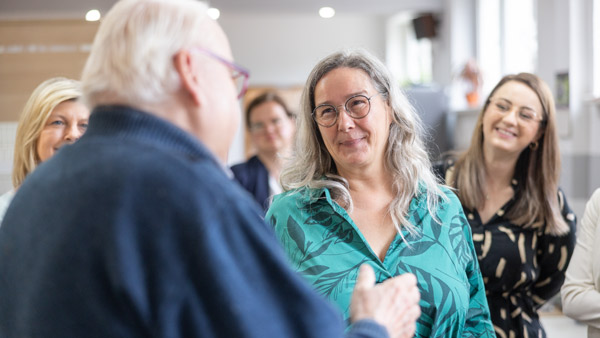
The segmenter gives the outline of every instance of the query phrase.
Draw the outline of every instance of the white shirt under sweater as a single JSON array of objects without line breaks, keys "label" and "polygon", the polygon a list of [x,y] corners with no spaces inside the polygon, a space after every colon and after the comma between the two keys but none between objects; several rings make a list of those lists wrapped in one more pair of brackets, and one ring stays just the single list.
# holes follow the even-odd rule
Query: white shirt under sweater
[{"label": "white shirt under sweater", "polygon": [[15,192],[14,190],[10,190],[0,196],[0,226],[8,207],[14,196]]}]

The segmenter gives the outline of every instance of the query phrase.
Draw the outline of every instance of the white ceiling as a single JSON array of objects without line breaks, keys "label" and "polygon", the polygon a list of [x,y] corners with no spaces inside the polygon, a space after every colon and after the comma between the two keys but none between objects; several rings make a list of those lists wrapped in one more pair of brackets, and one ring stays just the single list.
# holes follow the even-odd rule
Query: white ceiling
[{"label": "white ceiling", "polygon": [[317,13],[319,8],[326,6],[333,7],[339,13],[356,13],[379,14],[393,14],[405,10],[417,10],[435,8],[440,8],[443,0],[210,0],[209,3],[213,6],[219,8],[223,11],[240,12],[251,12],[255,13],[266,12],[272,12]]},{"label": "white ceiling", "polygon": [[[233,13],[290,13],[301,14],[316,13],[320,7],[327,6],[333,7],[339,14],[352,14],[389,15],[406,10],[423,11],[439,10],[442,6],[442,0],[314,0],[209,0],[210,6],[219,8],[222,14]],[[0,0],[0,18],[37,18],[60,17],[81,17],[90,9],[98,9],[104,14],[117,0]]]}]

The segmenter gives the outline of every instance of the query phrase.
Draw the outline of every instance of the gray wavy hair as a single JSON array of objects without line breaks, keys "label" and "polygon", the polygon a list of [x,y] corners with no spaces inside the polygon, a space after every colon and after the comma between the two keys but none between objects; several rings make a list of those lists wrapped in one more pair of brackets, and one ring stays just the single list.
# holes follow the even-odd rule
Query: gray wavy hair
[{"label": "gray wavy hair", "polygon": [[297,120],[297,133],[295,153],[282,171],[281,181],[284,191],[306,187],[313,188],[328,188],[333,199],[345,209],[351,211],[353,207],[347,180],[337,174],[336,166],[324,143],[319,130],[311,115],[315,107],[314,92],[317,84],[321,78],[334,69],[345,67],[363,70],[371,79],[375,88],[391,108],[393,117],[385,154],[386,168],[393,176],[396,196],[389,206],[389,212],[396,228],[400,235],[403,227],[412,234],[417,234],[416,227],[407,220],[407,211],[412,198],[426,193],[428,210],[435,220],[439,221],[436,215],[439,198],[447,199],[438,186],[438,180],[432,171],[431,164],[422,137],[424,130],[416,112],[402,93],[381,61],[366,51],[359,49],[351,49],[334,53],[321,60],[314,68],[306,81],[301,100],[301,113]]}]

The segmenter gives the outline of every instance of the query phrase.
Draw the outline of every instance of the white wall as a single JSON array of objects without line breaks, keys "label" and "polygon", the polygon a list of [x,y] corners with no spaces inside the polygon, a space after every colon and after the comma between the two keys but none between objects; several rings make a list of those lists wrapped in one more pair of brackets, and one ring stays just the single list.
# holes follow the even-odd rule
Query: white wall
[{"label": "white wall", "polygon": [[[448,66],[455,71],[461,69],[468,60],[476,57],[476,5],[475,0],[445,0],[445,20],[444,25],[446,34],[444,39],[448,45],[446,47],[448,51]],[[436,74],[441,77],[449,74],[441,69]],[[450,82],[441,82],[445,84],[450,84]],[[446,77],[445,81],[452,80]]]},{"label": "white wall", "polygon": [[577,215],[581,218],[585,203],[595,188],[600,187],[598,175],[600,171],[600,138],[597,131],[600,126],[600,111],[597,104],[590,103],[592,88],[593,51],[592,44],[592,0],[571,1],[567,0],[544,0],[538,7],[538,35],[539,41],[538,74],[555,90],[555,73],[568,71],[570,84],[570,107],[559,128],[569,131],[560,140],[562,166],[561,185],[569,198],[571,206]]},{"label": "white wall", "polygon": [[14,150],[15,137],[16,137],[17,122],[0,122],[0,194],[10,190],[13,188],[11,179]]},{"label": "white wall", "polygon": [[[228,36],[236,62],[250,70],[249,85],[254,86],[288,86],[303,85],[315,64],[324,57],[339,49],[353,47],[365,48],[383,60],[385,53],[385,18],[378,16],[346,15],[338,15],[330,19],[322,19],[315,15],[295,14],[233,14],[220,16],[219,22]],[[229,164],[243,161],[243,127],[241,125],[229,155]]]},{"label": "white wall", "polygon": [[315,15],[277,14],[234,14],[220,17],[219,22],[228,36],[236,61],[251,70],[250,85],[300,85],[304,83],[310,71],[319,60],[329,54],[342,48],[353,47],[364,47],[382,59],[385,55],[385,18],[377,16],[347,15],[337,15],[330,19],[322,19]]}]

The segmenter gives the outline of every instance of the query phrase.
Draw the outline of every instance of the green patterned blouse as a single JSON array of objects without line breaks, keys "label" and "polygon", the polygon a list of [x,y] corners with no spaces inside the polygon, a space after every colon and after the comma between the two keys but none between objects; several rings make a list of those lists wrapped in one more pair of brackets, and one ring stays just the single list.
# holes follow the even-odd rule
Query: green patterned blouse
[{"label": "green patterned blouse", "polygon": [[412,236],[404,230],[405,240],[398,234],[391,244],[382,262],[372,250],[347,212],[332,199],[328,189],[311,189],[305,188],[276,195],[265,219],[273,224],[276,232],[295,269],[307,279],[321,293],[333,302],[343,311],[345,318],[349,318],[349,305],[359,266],[364,263],[371,265],[376,273],[377,282],[382,282],[388,278],[408,272],[416,275],[421,295],[420,305],[422,313],[417,323],[416,337],[496,337],[491,323],[482,279],[472,241],[470,228],[457,197],[446,188],[441,188],[448,197],[447,201],[440,201],[437,216],[442,222],[442,226],[433,219],[427,210],[426,193],[412,199],[408,212],[409,221],[417,227],[420,236]]}]

